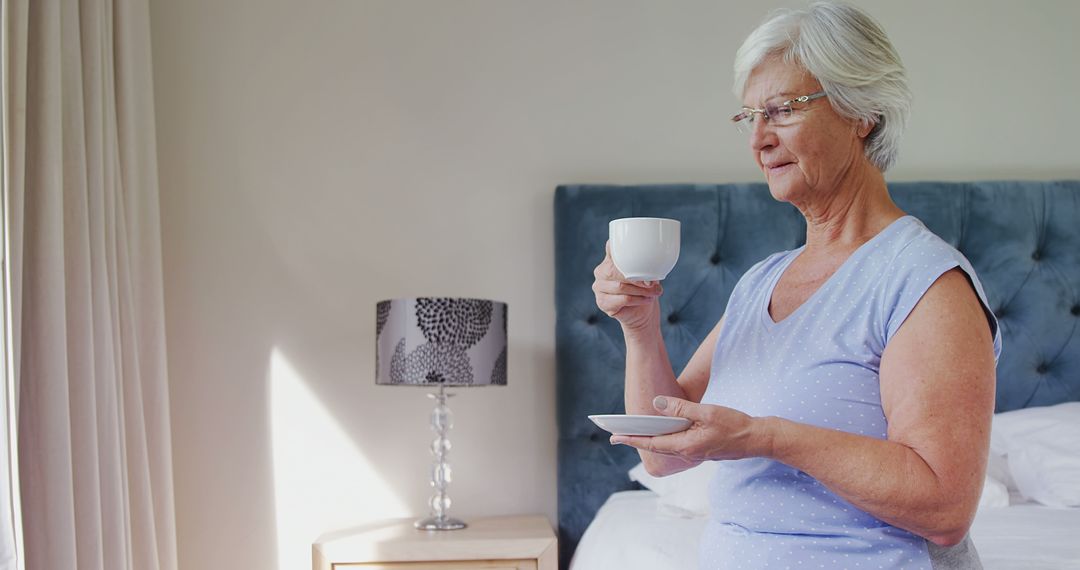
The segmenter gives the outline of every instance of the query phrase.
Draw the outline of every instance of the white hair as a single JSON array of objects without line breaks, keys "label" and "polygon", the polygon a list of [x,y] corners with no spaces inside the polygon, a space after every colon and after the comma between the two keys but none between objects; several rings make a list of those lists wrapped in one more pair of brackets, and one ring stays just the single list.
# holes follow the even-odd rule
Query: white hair
[{"label": "white hair", "polygon": [[783,61],[801,66],[821,83],[831,105],[839,115],[874,126],[864,142],[867,159],[884,172],[895,162],[901,136],[910,112],[911,96],[904,67],[899,56],[880,25],[862,10],[849,5],[833,2],[816,2],[804,10],[777,10],[748,36],[736,54],[734,68],[734,89],[736,96],[741,98],[747,81],[753,70],[768,58],[780,56]]}]

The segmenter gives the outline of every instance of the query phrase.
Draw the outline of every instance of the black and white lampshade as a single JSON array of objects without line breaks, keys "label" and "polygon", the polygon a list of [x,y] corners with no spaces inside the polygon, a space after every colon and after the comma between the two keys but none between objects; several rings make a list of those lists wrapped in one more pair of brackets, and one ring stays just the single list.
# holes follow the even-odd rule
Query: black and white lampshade
[{"label": "black and white lampshade", "polygon": [[411,298],[381,301],[377,305],[376,336],[376,383],[390,385],[451,386],[507,385],[507,305],[497,301],[461,298]]}]

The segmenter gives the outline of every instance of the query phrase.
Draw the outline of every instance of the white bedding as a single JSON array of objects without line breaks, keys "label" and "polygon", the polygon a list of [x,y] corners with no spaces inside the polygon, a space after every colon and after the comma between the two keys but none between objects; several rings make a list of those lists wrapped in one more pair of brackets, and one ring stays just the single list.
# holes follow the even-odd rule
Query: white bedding
[{"label": "white bedding", "polygon": [[[680,517],[659,505],[657,493],[642,490],[614,493],[601,508],[584,534],[571,563],[570,570],[604,570],[614,568],[626,570],[684,570],[697,568],[697,543],[706,521],[704,517]],[[1080,508],[1054,508],[1028,503],[1005,507],[980,509],[970,532],[986,570],[1080,570]]]}]

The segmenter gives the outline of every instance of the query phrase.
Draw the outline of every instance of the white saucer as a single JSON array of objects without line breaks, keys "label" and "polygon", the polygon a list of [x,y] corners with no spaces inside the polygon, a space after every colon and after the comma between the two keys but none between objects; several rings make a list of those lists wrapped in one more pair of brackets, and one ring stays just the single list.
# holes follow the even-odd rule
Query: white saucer
[{"label": "white saucer", "polygon": [[627,415],[615,414],[613,415],[592,415],[588,416],[597,426],[616,435],[635,435],[652,436],[670,434],[686,430],[690,427],[691,421],[685,418],[677,417],[643,415]]}]

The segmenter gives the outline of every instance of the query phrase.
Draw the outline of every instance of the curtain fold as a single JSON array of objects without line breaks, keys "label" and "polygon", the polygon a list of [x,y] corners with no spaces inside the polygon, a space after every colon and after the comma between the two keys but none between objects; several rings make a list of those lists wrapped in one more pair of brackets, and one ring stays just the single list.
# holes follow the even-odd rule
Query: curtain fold
[{"label": "curtain fold", "polygon": [[148,0],[4,0],[4,67],[5,189],[8,196],[12,318],[12,351],[16,389],[18,453],[26,569],[174,570],[177,566],[165,347],[164,314]]}]

